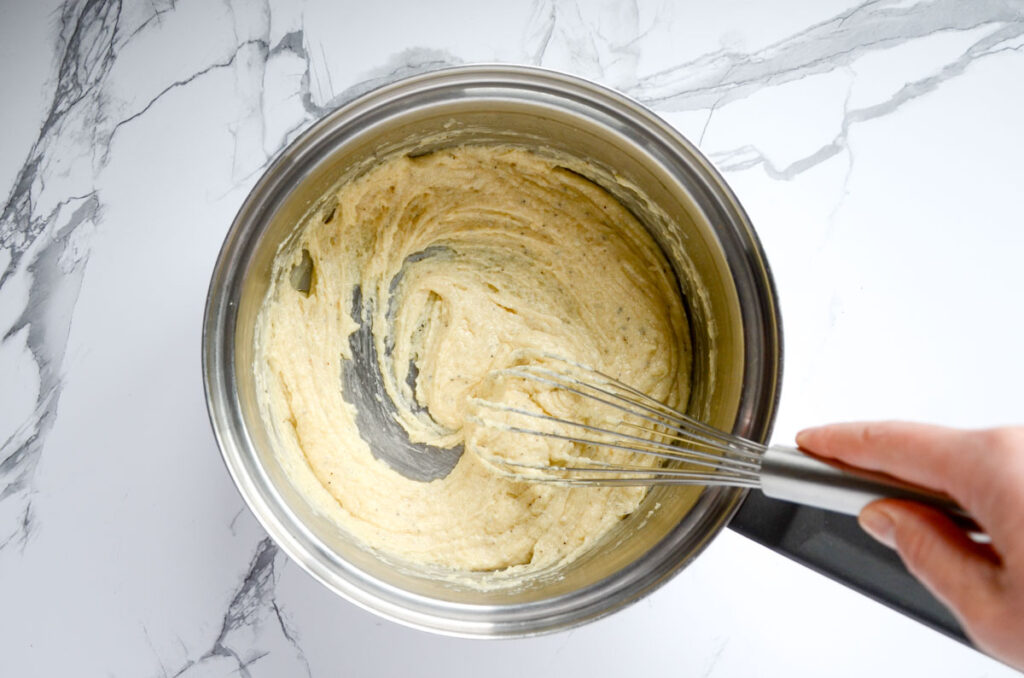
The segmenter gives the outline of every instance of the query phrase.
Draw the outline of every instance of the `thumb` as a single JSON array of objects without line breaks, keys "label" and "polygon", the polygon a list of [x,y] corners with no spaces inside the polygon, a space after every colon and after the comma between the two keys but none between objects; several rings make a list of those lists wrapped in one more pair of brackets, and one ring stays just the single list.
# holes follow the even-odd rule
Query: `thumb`
[{"label": "thumb", "polygon": [[974,542],[945,515],[927,506],[905,500],[885,499],[874,502],[863,509],[859,517],[860,525],[874,538],[897,551],[907,568],[928,589],[963,621],[977,618],[977,614],[986,609],[998,595],[997,581],[999,562],[996,553],[987,545]]}]

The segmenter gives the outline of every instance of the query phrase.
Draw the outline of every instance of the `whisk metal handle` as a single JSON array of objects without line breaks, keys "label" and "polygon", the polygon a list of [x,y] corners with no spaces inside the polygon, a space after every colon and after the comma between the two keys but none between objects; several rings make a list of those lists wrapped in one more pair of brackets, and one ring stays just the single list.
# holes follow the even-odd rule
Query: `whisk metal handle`
[{"label": "whisk metal handle", "polygon": [[907,483],[888,475],[851,467],[836,461],[814,457],[795,448],[780,446],[769,446],[763,455],[760,474],[761,490],[766,496],[856,516],[868,504],[876,500],[886,498],[906,499],[930,505],[947,513],[958,525],[972,532],[982,532],[979,527],[962,508],[946,495]]}]

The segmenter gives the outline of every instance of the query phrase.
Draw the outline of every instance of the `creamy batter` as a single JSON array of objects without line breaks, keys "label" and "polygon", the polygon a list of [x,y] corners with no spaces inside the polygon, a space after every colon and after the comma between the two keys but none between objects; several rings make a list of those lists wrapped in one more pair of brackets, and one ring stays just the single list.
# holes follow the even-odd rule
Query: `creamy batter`
[{"label": "creamy batter", "polygon": [[640,504],[643,488],[572,488],[510,481],[472,453],[465,453],[449,476],[426,483],[407,478],[373,456],[357,425],[358,411],[344,390],[343,361],[352,359],[351,338],[359,327],[371,328],[378,368],[397,419],[412,441],[449,449],[465,442],[468,399],[494,390],[487,373],[523,359],[523,349],[551,352],[595,367],[671,405],[686,407],[690,364],[687,323],[676,282],[660,250],[640,223],[603,189],[548,157],[511,147],[467,146],[413,158],[396,156],[340,187],[325,207],[309,217],[293,243],[277,257],[275,281],[261,312],[256,369],[264,391],[263,407],[279,438],[280,456],[294,483],[321,511],[366,545],[404,561],[466,571],[534,572],[573,560]]}]

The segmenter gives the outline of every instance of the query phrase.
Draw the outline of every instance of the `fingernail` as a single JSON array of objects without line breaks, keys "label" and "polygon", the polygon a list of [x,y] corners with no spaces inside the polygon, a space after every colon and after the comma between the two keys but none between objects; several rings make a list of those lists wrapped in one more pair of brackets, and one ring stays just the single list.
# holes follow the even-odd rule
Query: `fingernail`
[{"label": "fingernail", "polygon": [[896,548],[894,533],[894,522],[888,513],[878,507],[868,506],[860,514],[858,520],[861,527],[872,537],[884,545],[892,549]]},{"label": "fingernail", "polygon": [[807,428],[800,431],[796,434],[795,439],[798,446],[802,446],[808,436],[812,435],[816,431],[818,430],[818,427],[810,427],[812,428]]}]

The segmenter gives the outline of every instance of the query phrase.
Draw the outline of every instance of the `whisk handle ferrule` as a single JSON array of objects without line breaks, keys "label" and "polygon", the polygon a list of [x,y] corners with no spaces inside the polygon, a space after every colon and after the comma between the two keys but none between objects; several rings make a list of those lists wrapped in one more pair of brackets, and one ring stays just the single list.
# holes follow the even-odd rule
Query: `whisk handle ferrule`
[{"label": "whisk handle ferrule", "polygon": [[819,458],[790,447],[772,446],[767,448],[762,458],[760,477],[761,490],[766,496],[856,516],[868,504],[876,500],[886,498],[906,499],[930,505],[945,512],[962,527],[975,533],[981,530],[962,508],[946,495],[907,483],[888,475],[856,468],[831,460]]}]

